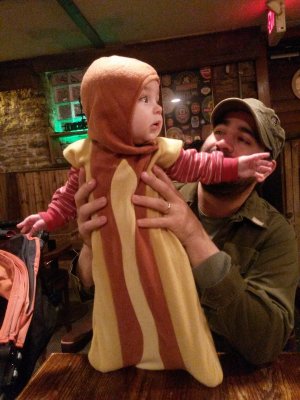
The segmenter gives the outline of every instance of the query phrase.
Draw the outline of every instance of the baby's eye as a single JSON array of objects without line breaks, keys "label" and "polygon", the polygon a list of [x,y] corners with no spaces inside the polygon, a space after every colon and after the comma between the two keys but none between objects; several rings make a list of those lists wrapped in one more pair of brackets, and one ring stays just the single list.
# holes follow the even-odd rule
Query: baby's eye
[{"label": "baby's eye", "polygon": [[148,103],[148,96],[144,96],[139,99],[139,100],[143,102]]},{"label": "baby's eye", "polygon": [[214,130],[214,135],[216,136],[225,134],[224,133],[224,132],[220,130]]},{"label": "baby's eye", "polygon": [[91,141],[93,145],[98,147],[99,145],[100,147],[100,144],[97,140],[93,139],[91,139]]}]

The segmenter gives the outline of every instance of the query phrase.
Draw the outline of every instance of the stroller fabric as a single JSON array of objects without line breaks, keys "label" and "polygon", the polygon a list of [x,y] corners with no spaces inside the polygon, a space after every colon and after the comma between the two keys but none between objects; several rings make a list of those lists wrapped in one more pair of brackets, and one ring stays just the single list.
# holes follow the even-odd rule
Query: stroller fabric
[{"label": "stroller fabric", "polygon": [[55,326],[55,310],[43,293],[40,277],[40,260],[43,241],[37,237],[32,238],[26,235],[18,234],[0,243],[0,398],[7,400],[15,399],[31,377],[36,362],[52,336]]}]

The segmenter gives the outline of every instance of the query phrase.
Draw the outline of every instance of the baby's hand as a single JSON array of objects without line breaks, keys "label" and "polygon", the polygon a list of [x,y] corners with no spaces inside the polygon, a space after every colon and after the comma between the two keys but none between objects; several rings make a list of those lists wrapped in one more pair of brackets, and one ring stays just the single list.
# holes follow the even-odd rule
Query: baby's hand
[{"label": "baby's hand", "polygon": [[267,160],[265,159],[270,157],[270,153],[264,152],[266,153],[257,153],[247,156],[242,156],[238,158],[238,176],[241,178],[255,177],[258,182],[262,182],[266,177],[272,173],[274,166],[273,161]]},{"label": "baby's hand", "polygon": [[48,229],[47,228],[47,224],[46,223],[39,214],[32,214],[24,219],[24,220],[17,225],[17,228],[20,229],[23,234],[29,233],[29,236],[34,236],[37,232]]}]

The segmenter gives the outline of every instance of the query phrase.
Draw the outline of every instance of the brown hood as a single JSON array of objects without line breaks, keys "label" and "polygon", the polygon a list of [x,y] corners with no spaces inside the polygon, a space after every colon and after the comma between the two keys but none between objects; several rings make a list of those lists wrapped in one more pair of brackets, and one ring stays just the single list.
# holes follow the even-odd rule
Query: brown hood
[{"label": "brown hood", "polygon": [[127,155],[140,154],[148,153],[153,151],[153,146],[149,145],[140,147],[135,147],[132,141],[131,128],[130,130],[133,109],[138,96],[141,91],[143,85],[152,80],[160,81],[157,72],[149,65],[136,59],[117,56],[101,57],[94,61],[87,70],[83,78],[81,85],[81,99],[84,112],[87,118],[88,126],[88,134],[90,138],[98,141],[106,150],[115,153]]}]

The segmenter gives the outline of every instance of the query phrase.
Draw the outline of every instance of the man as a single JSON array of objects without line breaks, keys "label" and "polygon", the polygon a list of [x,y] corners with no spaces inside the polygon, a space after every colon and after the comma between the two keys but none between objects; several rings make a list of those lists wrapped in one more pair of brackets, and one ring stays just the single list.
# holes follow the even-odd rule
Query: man
[{"label": "man", "polygon": [[[162,217],[141,219],[137,221],[141,228],[166,228],[171,230],[180,240],[188,255],[201,301],[210,327],[214,335],[217,349],[221,351],[235,350],[251,363],[260,364],[273,361],[284,347],[293,328],[294,320],[294,300],[299,277],[299,272],[295,234],[292,228],[280,213],[258,196],[255,190],[256,183],[254,179],[241,179],[234,183],[210,185],[198,184],[185,185],[180,189],[186,200],[180,196],[162,170],[154,166],[154,176],[142,173],[142,179],[162,196],[158,199],[135,195],[132,200],[135,205],[151,208],[162,213]],[[231,98],[223,101],[216,106],[212,114],[213,133],[205,140],[202,150],[210,152],[217,150],[222,151],[226,157],[236,157],[269,150],[272,158],[272,171],[265,174],[264,180],[276,168],[276,159],[284,145],[284,131],[275,112],[256,99],[245,99]],[[86,244],[83,249],[78,269],[85,274],[86,283],[92,283],[88,259],[90,255],[89,244],[90,232],[106,223],[106,217],[102,215],[94,219],[89,219],[91,215],[105,207],[106,198],[101,198],[85,205],[87,196],[94,189],[94,181],[83,185],[76,195],[79,229]]]}]

